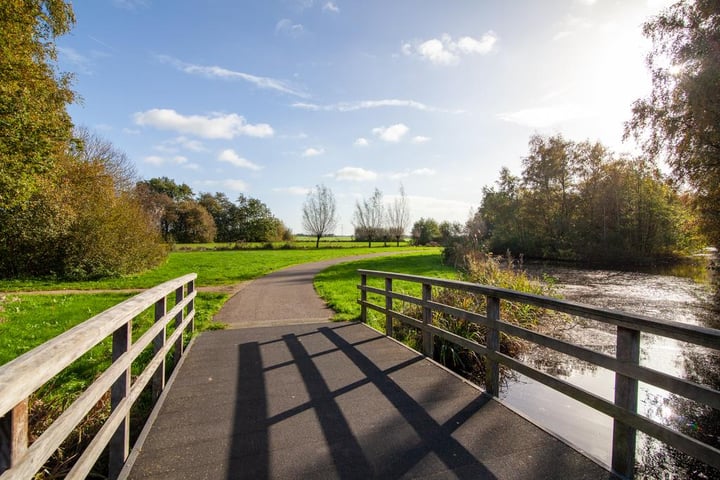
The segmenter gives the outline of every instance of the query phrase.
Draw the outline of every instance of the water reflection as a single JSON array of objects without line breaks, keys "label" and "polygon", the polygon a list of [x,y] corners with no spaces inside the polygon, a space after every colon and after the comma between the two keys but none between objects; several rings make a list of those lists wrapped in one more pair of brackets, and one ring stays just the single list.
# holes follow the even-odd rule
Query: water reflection
[{"label": "water reflection", "polygon": [[[644,271],[594,270],[546,264],[525,264],[523,269],[534,275],[548,274],[557,280],[557,286],[566,299],[605,308],[637,313],[657,318],[716,328],[720,327],[720,275],[704,262]],[[563,436],[578,447],[606,464],[610,463],[612,422],[610,418],[533,381],[520,376],[502,395],[506,402]],[[650,368],[687,379],[716,389],[720,389],[720,356],[714,351],[658,336],[643,334],[641,338],[641,364]],[[720,414],[717,410],[703,406],[655,387],[640,383],[639,413],[720,448]],[[526,354],[523,360],[537,368],[612,401],[615,373],[548,349],[536,347]],[[638,443],[638,478],[720,478],[720,472],[641,434]],[[573,319],[568,327],[554,329],[549,334],[609,355],[615,355],[615,327],[595,321]]]}]

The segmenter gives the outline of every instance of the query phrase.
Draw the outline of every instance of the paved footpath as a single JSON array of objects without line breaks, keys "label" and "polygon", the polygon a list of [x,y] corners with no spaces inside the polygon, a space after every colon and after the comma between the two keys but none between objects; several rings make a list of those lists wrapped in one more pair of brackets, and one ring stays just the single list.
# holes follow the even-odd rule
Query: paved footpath
[{"label": "paved footpath", "polygon": [[[443,368],[360,323],[329,323],[329,312],[312,291],[312,274],[328,262],[285,269],[251,283],[227,303],[222,315],[235,328],[202,333],[195,341],[166,391],[158,415],[123,475],[132,479],[366,479],[370,478],[591,479],[613,478],[604,469]],[[296,299],[292,305],[278,299]]]}]

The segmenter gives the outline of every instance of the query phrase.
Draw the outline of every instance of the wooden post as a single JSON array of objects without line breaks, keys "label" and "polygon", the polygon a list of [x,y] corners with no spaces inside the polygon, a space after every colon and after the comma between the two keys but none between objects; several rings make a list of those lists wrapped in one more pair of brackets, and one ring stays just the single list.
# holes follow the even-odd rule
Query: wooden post
[{"label": "wooden post", "polygon": [[[613,427],[612,470],[625,478],[632,479],[634,474],[636,442],[636,431],[633,427],[626,425],[616,419],[614,419]],[[617,326],[617,343],[616,358],[625,363],[638,364],[640,353],[640,331],[619,326]],[[635,413],[637,412],[638,392],[638,380],[616,373],[615,378],[615,387],[614,404]]]},{"label": "wooden post", "polygon": [[[422,298],[423,302],[422,317],[423,323],[426,327],[432,325],[432,309],[426,303],[432,300],[432,285],[423,283],[422,286]],[[433,359],[434,351],[434,335],[428,330],[424,330],[422,336],[423,354]]]},{"label": "wooden post", "polygon": [[[488,349],[494,352],[499,351],[500,344],[499,339],[499,332],[496,326],[496,322],[500,319],[500,299],[497,297],[486,296],[486,310],[487,318],[493,326],[489,327],[486,334],[485,344]],[[485,387],[487,392],[495,397],[499,396],[499,387],[500,383],[499,366],[498,362],[486,357],[485,361],[486,365],[486,372]]]},{"label": "wooden post", "polygon": [[392,278],[385,278],[385,289],[386,293],[385,297],[386,321],[385,328],[387,336],[393,336],[392,325],[392,315],[390,312],[393,306],[393,302],[391,296],[389,295],[392,291]]},{"label": "wooden post", "polygon": [[0,474],[14,465],[21,459],[27,450],[28,446],[28,400],[25,399],[8,412],[2,417],[0,417]]},{"label": "wooden post", "polygon": [[361,306],[361,312],[360,316],[361,322],[366,323],[367,321],[367,308],[365,304],[367,301],[367,293],[364,289],[367,285],[367,275],[363,273],[361,276],[361,290],[360,294]]},{"label": "wooden post", "polygon": [[[111,439],[109,443],[109,478],[113,479],[117,478],[129,454],[130,417],[127,415],[118,427]],[[125,325],[116,330],[113,334],[112,361],[114,362],[122,355],[128,351],[131,345],[132,337],[131,333],[132,327],[132,321],[128,321]],[[113,384],[111,388],[111,411],[115,410],[123,399],[129,395],[131,384],[131,370],[129,367]]]},{"label": "wooden post", "polygon": [[[183,334],[180,334],[176,342],[174,347],[174,351],[173,364],[176,365],[178,364],[183,354],[184,348],[184,343]],[[176,305],[180,303],[184,298],[184,286],[180,286],[182,287],[177,288],[175,297]],[[183,311],[185,309],[181,309],[175,318],[175,328],[178,329],[182,323],[184,318]]]},{"label": "wooden post", "polygon": [[[190,295],[195,289],[195,281],[191,280],[187,285],[187,295]],[[187,308],[187,313],[188,315],[195,310],[195,301],[193,298],[189,303]],[[194,316],[188,325],[188,329],[191,334],[194,332]]]},{"label": "wooden post", "polygon": [[[154,402],[158,399],[165,387],[165,359],[163,358],[154,375],[153,374],[152,389],[152,397]],[[164,296],[155,303],[155,322],[160,321],[166,313],[167,307],[166,297]],[[156,354],[165,346],[166,332],[166,328],[164,327],[153,340],[154,354]]]}]

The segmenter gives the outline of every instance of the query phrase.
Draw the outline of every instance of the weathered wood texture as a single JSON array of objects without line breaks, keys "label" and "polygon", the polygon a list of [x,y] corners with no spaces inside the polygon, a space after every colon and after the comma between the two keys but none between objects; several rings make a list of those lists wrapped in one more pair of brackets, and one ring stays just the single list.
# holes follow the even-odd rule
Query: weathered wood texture
[{"label": "weathered wood texture", "polygon": [[[640,333],[644,332],[675,339],[720,351],[720,330],[655,319],[645,316],[613,311],[547,297],[465,282],[388,272],[359,270],[361,297],[358,301],[364,311],[372,309],[421,330],[424,339],[436,335],[485,357],[487,368],[486,390],[496,396],[499,392],[499,365],[505,366],[554,389],[607,415],[614,419],[612,466],[615,472],[630,479],[633,474],[636,432],[640,430],[657,439],[716,468],[720,468],[720,450],[665,426],[637,413],[638,382],[642,381],[716,409],[720,409],[720,392],[709,387],[639,365]],[[613,357],[505,322],[500,317],[500,301],[517,302],[607,323],[617,326],[617,356]],[[515,336],[542,346],[616,372],[614,403],[553,376],[547,374],[504,354],[499,351],[499,333]],[[435,287],[465,291],[485,296],[487,301],[486,316],[433,301],[427,293]],[[484,345],[449,332],[434,325],[431,320],[433,312],[443,313],[471,322],[486,326],[488,330]],[[422,284],[423,298],[391,292],[368,285],[369,276]],[[423,312],[422,320],[411,318],[399,312],[367,301],[368,292],[420,306]],[[423,344],[424,353],[428,356],[428,348]]]},{"label": "weathered wood texture", "polygon": [[[145,387],[163,368],[165,359],[172,347],[182,341],[183,333],[191,328],[194,313],[194,282],[197,274],[189,274],[154,287],[107,310],[25,354],[0,367],[0,480],[32,478],[109,389],[111,393],[111,414],[100,431],[80,457],[67,478],[85,478],[105,448],[109,446],[110,477],[117,475],[129,453],[129,420],[130,408]],[[27,448],[28,421],[27,400],[41,386],[109,336],[113,336],[112,364]],[[156,321],[135,343],[131,342],[132,319],[159,302],[163,304],[162,315],[156,315]],[[131,386],[130,370],[133,362],[151,342],[155,345],[155,355]],[[176,305],[168,312],[164,312],[165,298],[175,292]],[[166,326],[174,319],[177,326],[169,339],[165,338]],[[165,385],[162,379],[153,385]]]}]

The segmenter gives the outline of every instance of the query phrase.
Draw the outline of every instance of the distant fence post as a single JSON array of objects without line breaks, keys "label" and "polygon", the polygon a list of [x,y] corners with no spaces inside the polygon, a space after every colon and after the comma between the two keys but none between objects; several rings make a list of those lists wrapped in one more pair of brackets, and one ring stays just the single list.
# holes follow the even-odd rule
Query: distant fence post
[{"label": "distant fence post", "polygon": [[[627,478],[633,478],[635,461],[636,437],[636,429],[615,419],[613,425],[612,469],[617,473]],[[617,341],[616,358],[623,362],[638,365],[640,353],[640,331],[619,326],[617,326]],[[615,378],[615,390],[614,403],[618,406],[635,413],[637,412],[638,392],[638,380],[616,373]]]},{"label": "distant fence post", "polygon": [[426,328],[431,325],[432,325],[432,308],[427,303],[432,300],[432,285],[424,283],[422,285],[422,298],[423,302],[422,317],[423,323],[426,327],[422,335],[423,353],[428,357],[433,358],[434,352],[434,344],[433,334]]},{"label": "distant fence post", "polygon": [[[485,341],[487,348],[493,352],[498,352],[500,345],[500,338],[496,323],[500,318],[500,300],[498,297],[486,296],[486,310],[487,318],[491,323],[492,326],[488,328]],[[499,396],[499,384],[500,386],[499,366],[498,362],[492,359],[486,357],[486,372],[485,387],[488,393],[494,396]]]},{"label": "distant fence post", "polygon": [[393,333],[392,328],[392,316],[391,312],[393,305],[392,297],[389,295],[392,291],[392,278],[385,278],[385,299],[386,317],[385,328],[387,336],[392,336]]},{"label": "distant fence post", "polygon": [[26,452],[28,445],[28,400],[26,399],[17,405],[3,417],[0,417],[0,474],[4,471],[12,467]]},{"label": "distant fence post", "polygon": [[367,285],[367,275],[361,272],[361,290],[360,294],[361,306],[361,312],[360,317],[362,322],[365,323],[367,322],[367,309],[366,305],[367,297],[367,293],[365,289],[364,289]]},{"label": "distant fence post", "polygon": [[[120,424],[109,442],[109,478],[113,479],[117,478],[129,454],[130,432],[130,418],[127,414]],[[132,322],[129,321],[119,328],[113,333],[112,342],[112,359],[113,363],[130,349],[132,338]],[[123,372],[113,384],[111,388],[111,412],[117,409],[121,402],[126,399],[129,394],[131,386],[131,367]]]}]

